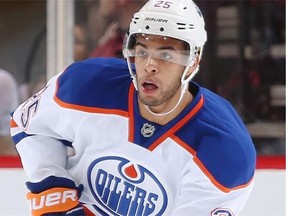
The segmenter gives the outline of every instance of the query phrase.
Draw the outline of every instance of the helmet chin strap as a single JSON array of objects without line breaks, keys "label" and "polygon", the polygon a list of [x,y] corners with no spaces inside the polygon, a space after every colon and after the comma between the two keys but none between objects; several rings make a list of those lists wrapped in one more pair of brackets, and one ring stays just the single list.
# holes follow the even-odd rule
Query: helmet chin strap
[{"label": "helmet chin strap", "polygon": [[185,93],[187,88],[186,89],[186,84],[185,87],[182,83],[181,88],[181,93],[177,103],[170,111],[163,113],[156,113],[151,110],[148,106],[144,104],[144,106],[148,112],[149,111],[152,114],[156,116],[162,116],[167,115],[174,111],[180,103],[182,101],[184,94]]},{"label": "helmet chin strap", "polygon": [[182,100],[186,91],[188,88],[188,84],[190,80],[194,77],[198,70],[198,67],[190,74],[188,78],[185,79],[185,77],[189,69],[189,66],[187,66],[184,71],[181,80],[181,93],[177,103],[176,104],[171,110],[164,113],[156,113],[151,110],[148,106],[144,104],[144,108],[145,107],[147,111],[156,116],[162,116],[167,115],[174,111],[175,110]]}]

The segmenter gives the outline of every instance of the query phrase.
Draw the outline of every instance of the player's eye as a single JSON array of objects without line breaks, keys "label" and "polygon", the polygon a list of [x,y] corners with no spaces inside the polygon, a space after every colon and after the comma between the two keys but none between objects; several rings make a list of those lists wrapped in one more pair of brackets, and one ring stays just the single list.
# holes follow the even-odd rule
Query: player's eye
[{"label": "player's eye", "polygon": [[165,51],[162,51],[161,53],[160,51],[159,58],[160,59],[168,61],[172,59],[173,59],[173,55],[169,52]]},{"label": "player's eye", "polygon": [[136,50],[136,54],[135,52],[136,56],[141,57],[148,57],[148,52],[143,49],[140,49]]}]

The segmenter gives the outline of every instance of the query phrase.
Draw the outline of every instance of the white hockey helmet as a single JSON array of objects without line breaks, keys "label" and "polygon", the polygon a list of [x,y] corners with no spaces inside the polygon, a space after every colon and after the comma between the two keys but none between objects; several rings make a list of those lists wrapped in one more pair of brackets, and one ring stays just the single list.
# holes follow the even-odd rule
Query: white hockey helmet
[{"label": "white hockey helmet", "polygon": [[174,0],[166,1],[150,0],[145,4],[139,12],[135,13],[130,24],[129,32],[129,36],[139,33],[157,35],[169,37],[178,39],[187,42],[192,49],[194,46],[201,47],[205,44],[207,38],[206,33],[204,26],[205,26],[204,20],[201,12],[197,5],[191,0]]},{"label": "white hockey helmet", "polygon": [[[185,42],[189,45],[189,57],[190,63],[186,66],[192,66],[197,55],[201,56],[203,48],[207,38],[204,20],[201,12],[197,5],[191,0],[173,0],[167,1],[149,0],[140,10],[139,12],[135,13],[132,19],[127,37],[124,42],[123,49],[124,58],[126,56],[129,66],[130,64],[128,50],[133,48],[136,42],[135,35],[140,34],[157,35],[159,36],[175,38]],[[137,75],[132,70],[131,66],[128,67],[133,79]],[[189,77],[190,80],[193,77]]]}]

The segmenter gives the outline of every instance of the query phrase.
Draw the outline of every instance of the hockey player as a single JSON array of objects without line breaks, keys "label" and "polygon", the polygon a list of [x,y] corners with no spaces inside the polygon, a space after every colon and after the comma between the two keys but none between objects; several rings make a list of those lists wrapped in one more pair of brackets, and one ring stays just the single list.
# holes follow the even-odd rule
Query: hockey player
[{"label": "hockey player", "polygon": [[30,191],[27,196],[32,215],[122,215],[225,216],[239,215],[252,190],[255,167],[255,149],[247,130],[235,111],[227,101],[190,80],[197,72],[206,36],[203,18],[199,9],[191,0],[179,0],[161,1],[151,0],[132,18],[128,36],[123,49],[127,62],[114,58],[97,58],[74,63],[50,80],[44,88],[20,106],[13,115],[11,132],[29,180],[26,184]]}]

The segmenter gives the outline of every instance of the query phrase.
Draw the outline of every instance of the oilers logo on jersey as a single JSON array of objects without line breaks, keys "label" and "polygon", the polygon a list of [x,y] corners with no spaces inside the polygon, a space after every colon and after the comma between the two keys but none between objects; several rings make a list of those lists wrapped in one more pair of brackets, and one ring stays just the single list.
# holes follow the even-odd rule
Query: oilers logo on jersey
[{"label": "oilers logo on jersey", "polygon": [[88,175],[87,173],[89,188],[97,202],[109,213],[115,215],[162,215],[166,210],[168,202],[167,194],[166,190],[156,176],[143,166],[133,163],[126,159],[118,156],[105,156],[94,160],[88,168]]}]

